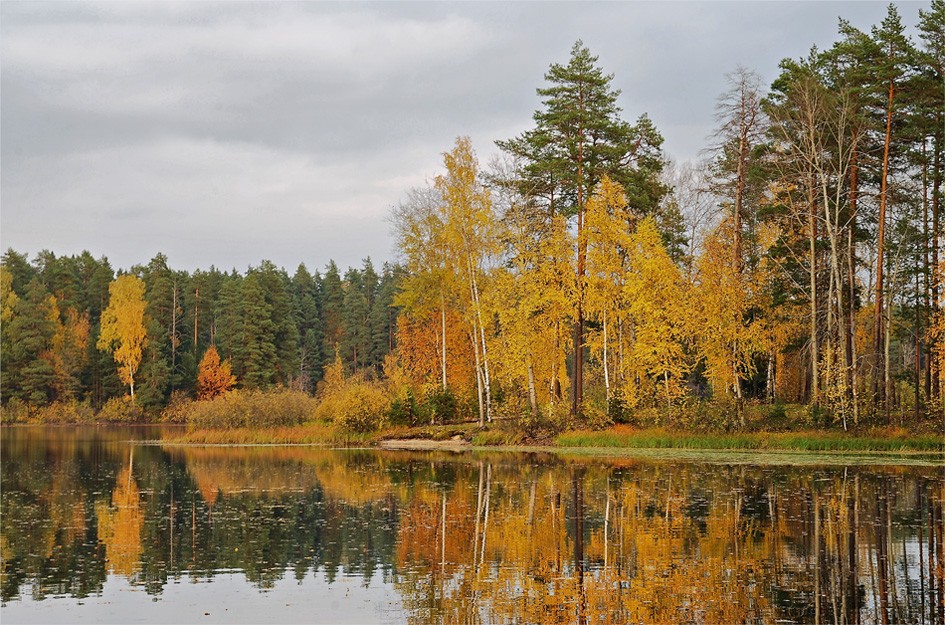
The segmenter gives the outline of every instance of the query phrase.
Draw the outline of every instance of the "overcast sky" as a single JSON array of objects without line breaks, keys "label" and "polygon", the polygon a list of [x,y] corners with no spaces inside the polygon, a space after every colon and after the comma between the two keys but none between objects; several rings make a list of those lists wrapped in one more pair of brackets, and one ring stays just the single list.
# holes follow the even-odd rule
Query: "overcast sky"
[{"label": "overcast sky", "polygon": [[[885,2],[383,3],[108,3],[3,1],[0,12],[0,246],[33,256],[44,248],[65,256],[87,250],[109,258],[114,268],[129,268],[163,252],[175,269],[246,268],[267,258],[293,272],[302,261],[313,271],[334,258],[343,269],[370,255],[377,266],[396,257],[385,216],[408,190],[440,172],[441,156],[461,134],[470,136],[483,164],[498,151],[493,141],[510,138],[532,126],[532,113],[541,105],[535,92],[551,62],[566,63],[573,43],[581,38],[622,93],[619,103],[629,121],[646,111],[665,137],[664,152],[677,162],[695,158],[712,130],[715,99],[725,88],[725,75],[739,65],[757,71],[769,85],[782,58],[804,56],[814,44],[826,49],[836,40],[839,16],[866,31],[885,17]],[[909,33],[928,2],[896,2]]]}]

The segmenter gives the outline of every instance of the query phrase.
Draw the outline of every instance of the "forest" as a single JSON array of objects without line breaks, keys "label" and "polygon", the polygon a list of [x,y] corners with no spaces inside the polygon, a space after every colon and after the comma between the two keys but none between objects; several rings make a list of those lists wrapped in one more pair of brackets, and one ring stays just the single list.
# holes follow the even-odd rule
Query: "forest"
[{"label": "forest", "polygon": [[875,424],[942,423],[945,357],[945,254],[940,253],[945,134],[945,0],[934,0],[929,11],[920,9],[916,41],[909,37],[895,6],[867,33],[841,19],[835,44],[798,59],[784,59],[770,87],[752,70],[735,67],[716,103],[716,126],[698,163],[675,163],[663,150],[661,133],[645,111],[625,116],[609,75],[582,41],[575,42],[566,64],[551,64],[537,93],[541,101],[530,130],[497,144],[501,154],[483,165],[466,136],[444,152],[441,172],[425,186],[407,190],[388,216],[398,252],[397,263],[340,270],[333,261],[321,273],[300,265],[292,275],[267,260],[244,271],[174,271],[161,253],[144,265],[115,270],[104,256],[58,256],[46,249],[32,259],[10,248],[2,257],[2,415],[5,422],[166,419],[199,422],[207,404],[235,406],[237,397],[293,395],[299,424],[318,417],[361,432],[392,424],[506,421],[528,430],[644,423],[734,429],[747,427],[749,407],[765,405],[772,416],[799,405],[809,423],[848,429]]}]

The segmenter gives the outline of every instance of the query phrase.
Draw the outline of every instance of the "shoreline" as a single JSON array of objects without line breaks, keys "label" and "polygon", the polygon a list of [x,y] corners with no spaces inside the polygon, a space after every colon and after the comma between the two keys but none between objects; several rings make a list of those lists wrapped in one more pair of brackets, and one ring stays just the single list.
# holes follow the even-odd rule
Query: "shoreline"
[{"label": "shoreline", "polygon": [[916,434],[893,428],[854,432],[807,430],[789,432],[695,433],[659,428],[634,429],[623,427],[595,431],[573,430],[554,436],[528,437],[512,434],[507,436],[499,429],[481,431],[467,424],[452,426],[389,429],[369,434],[357,434],[316,426],[310,429],[305,426],[263,429],[193,430],[166,440],[167,444],[222,445],[284,445],[289,444],[370,447],[405,450],[451,450],[492,449],[557,451],[565,449],[618,453],[628,450],[725,452],[865,455],[919,455],[945,459],[945,437],[935,434]]},{"label": "shoreline", "polygon": [[851,457],[868,455],[875,457],[922,457],[945,463],[945,438],[940,434],[917,433],[894,427],[874,428],[848,432],[831,430],[759,431],[723,433],[707,432],[696,433],[666,428],[617,426],[601,430],[569,430],[556,435],[528,436],[497,426],[482,430],[474,423],[439,426],[393,427],[369,433],[348,432],[321,421],[302,425],[272,428],[190,429],[180,424],[4,424],[4,427],[120,427],[167,427],[170,437],[147,440],[144,444],[178,446],[299,446],[376,448],[390,450],[445,451],[492,450],[559,452],[598,455],[624,455],[630,452],[660,453],[665,452],[819,455]]}]

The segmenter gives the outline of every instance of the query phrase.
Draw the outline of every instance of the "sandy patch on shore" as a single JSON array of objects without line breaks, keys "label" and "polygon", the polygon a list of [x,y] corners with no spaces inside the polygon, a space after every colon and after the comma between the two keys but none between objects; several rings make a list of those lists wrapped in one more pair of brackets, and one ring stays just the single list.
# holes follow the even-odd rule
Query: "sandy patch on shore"
[{"label": "sandy patch on shore", "polygon": [[448,449],[459,449],[471,447],[470,443],[458,437],[453,439],[438,441],[426,439],[393,439],[380,441],[379,446],[384,449],[417,450]]}]

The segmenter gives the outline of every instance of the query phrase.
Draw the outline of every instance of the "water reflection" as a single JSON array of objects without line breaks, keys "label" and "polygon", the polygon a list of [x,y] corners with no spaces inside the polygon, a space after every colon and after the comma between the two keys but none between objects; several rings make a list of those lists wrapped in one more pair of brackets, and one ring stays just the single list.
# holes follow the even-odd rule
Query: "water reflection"
[{"label": "water reflection", "polygon": [[[238,571],[260,590],[274,589],[283,578],[311,586],[353,579],[364,587],[379,582],[395,591],[401,605],[387,617],[410,622],[716,622],[945,623],[942,509],[945,487],[941,466],[754,466],[659,460],[569,460],[537,454],[464,454],[282,448],[208,448],[131,446],[129,430],[3,429],[2,514],[0,518],[0,590],[5,605],[55,596],[77,599],[100,593],[109,577],[122,577],[158,599],[173,579],[209,581]],[[150,438],[155,432],[137,432],[134,437]]]}]

